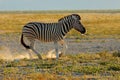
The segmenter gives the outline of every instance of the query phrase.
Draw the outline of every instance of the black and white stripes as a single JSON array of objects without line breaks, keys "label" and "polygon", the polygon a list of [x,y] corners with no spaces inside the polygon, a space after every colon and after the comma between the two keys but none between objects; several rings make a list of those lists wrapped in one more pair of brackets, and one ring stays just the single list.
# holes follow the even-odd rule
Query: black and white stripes
[{"label": "black and white stripes", "polygon": [[[59,41],[63,40],[65,35],[73,28],[74,28],[82,33],[85,33],[85,29],[82,24],[81,24],[79,20],[80,20],[80,16],[76,14],[71,14],[73,15],[69,15],[64,17],[60,19],[59,19],[58,23],[45,23],[35,22],[31,22],[27,24],[23,27],[21,41],[22,45],[27,49],[31,49],[37,54],[39,58],[42,58],[40,54],[35,51],[33,47],[34,45],[35,40],[37,39],[43,42],[54,42],[56,46],[55,47],[57,58],[59,57],[58,52],[58,41]],[[25,37],[31,42],[29,46],[25,44],[23,38]]]}]

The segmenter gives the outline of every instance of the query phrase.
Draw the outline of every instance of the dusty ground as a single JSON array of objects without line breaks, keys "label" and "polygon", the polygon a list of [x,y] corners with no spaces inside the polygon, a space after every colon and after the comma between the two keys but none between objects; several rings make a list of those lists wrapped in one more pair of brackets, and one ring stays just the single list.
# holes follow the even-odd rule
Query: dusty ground
[{"label": "dusty ground", "polygon": [[[68,46],[68,48],[66,52],[67,54],[71,54],[72,52],[72,54],[83,53],[93,53],[105,51],[120,51],[120,39],[110,38],[104,38],[100,39],[76,39],[78,40],[74,39],[65,39]],[[23,54],[28,52],[27,51],[20,43],[20,35],[18,34],[12,34],[10,35],[0,35],[0,56],[1,54],[4,58],[5,57],[9,55],[9,58],[12,58],[13,55],[22,55],[22,57],[26,55],[27,54]],[[41,53],[46,53],[54,48],[54,47],[53,43],[41,43],[38,41],[36,41],[35,46],[36,46],[36,50],[40,52]]]}]

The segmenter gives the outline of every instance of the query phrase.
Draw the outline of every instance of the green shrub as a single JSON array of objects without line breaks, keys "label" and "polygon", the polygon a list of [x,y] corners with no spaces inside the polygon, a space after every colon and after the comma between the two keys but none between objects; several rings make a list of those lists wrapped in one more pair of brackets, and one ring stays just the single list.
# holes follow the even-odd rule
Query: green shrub
[{"label": "green shrub", "polygon": [[120,57],[120,52],[118,51],[119,52],[114,52],[113,55],[115,57]]}]

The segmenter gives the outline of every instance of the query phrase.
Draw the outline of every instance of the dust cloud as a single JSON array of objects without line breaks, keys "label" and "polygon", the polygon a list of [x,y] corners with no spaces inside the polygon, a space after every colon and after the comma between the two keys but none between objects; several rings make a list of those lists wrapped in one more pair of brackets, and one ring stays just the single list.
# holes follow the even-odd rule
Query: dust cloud
[{"label": "dust cloud", "polygon": [[[34,53],[34,52],[31,51],[33,50],[27,51],[21,51],[21,53],[14,52],[16,53],[11,52],[10,48],[5,46],[0,46],[0,59],[8,61],[18,60],[22,59],[37,59],[38,58]],[[48,51],[48,53],[43,54],[42,52],[42,58],[44,59],[48,59],[53,58],[51,59],[56,58],[55,49]],[[31,58],[29,54],[28,55],[29,51],[31,54],[32,58]],[[59,56],[61,53],[62,52],[59,52]]]},{"label": "dust cloud", "polygon": [[11,61],[18,59],[22,59],[27,58],[25,59],[30,59],[29,54],[26,53],[28,52],[16,53],[12,53],[9,48],[5,46],[1,46],[0,49],[0,59],[4,60]]}]

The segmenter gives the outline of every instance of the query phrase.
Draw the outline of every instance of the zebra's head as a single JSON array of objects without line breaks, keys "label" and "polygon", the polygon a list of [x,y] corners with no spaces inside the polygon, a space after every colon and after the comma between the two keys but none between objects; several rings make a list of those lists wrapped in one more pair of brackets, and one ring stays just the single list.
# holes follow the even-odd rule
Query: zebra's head
[{"label": "zebra's head", "polygon": [[60,22],[66,22],[70,23],[73,28],[78,31],[82,33],[80,34],[84,34],[86,31],[85,27],[83,26],[81,22],[80,23],[81,17],[77,14],[71,14],[73,15],[69,15],[62,18],[57,21]]}]

